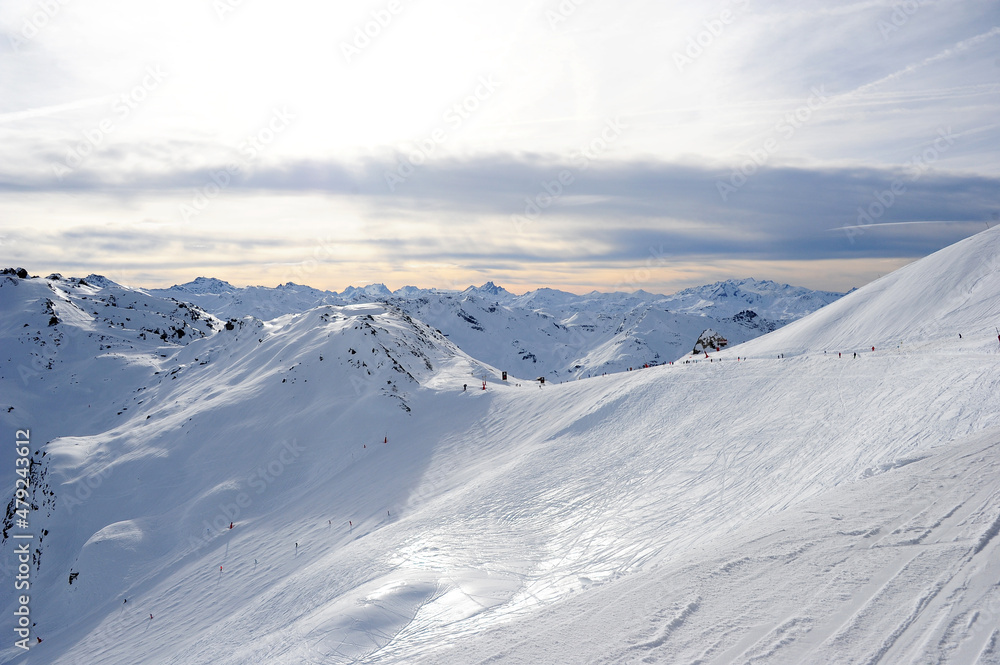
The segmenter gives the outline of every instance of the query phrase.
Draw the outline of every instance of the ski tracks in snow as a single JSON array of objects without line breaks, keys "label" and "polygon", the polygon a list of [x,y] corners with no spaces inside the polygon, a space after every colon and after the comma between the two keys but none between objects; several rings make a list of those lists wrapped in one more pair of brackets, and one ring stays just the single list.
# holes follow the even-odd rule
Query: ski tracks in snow
[{"label": "ski tracks in snow", "polygon": [[[744,663],[856,662],[856,656],[863,653],[865,665],[884,663],[953,663],[998,662],[996,629],[1000,621],[1000,551],[994,531],[1000,499],[998,444],[990,444],[971,455],[978,458],[967,471],[961,468],[964,455],[955,450],[936,458],[931,468],[920,473],[893,497],[895,504],[913,495],[918,504],[871,528],[837,532],[837,536],[857,538],[842,552],[819,546],[820,553],[837,555],[828,580],[810,601],[789,598],[790,614],[774,623],[746,627],[742,638],[707,661],[713,664]],[[751,567],[753,559],[746,557],[722,567],[727,573],[741,565]]]},{"label": "ski tracks in snow", "polygon": [[[828,491],[796,508],[752,522],[740,530],[693,548],[682,558],[674,556],[574,598],[561,614],[534,613],[530,619],[533,639],[494,651],[495,661],[473,648],[468,662],[580,662],[554,656],[554,640],[576,644],[576,654],[589,653],[585,662],[596,664],[685,662],[702,665],[834,663],[958,665],[1000,663],[1000,537],[993,531],[1000,512],[1000,436],[993,431],[934,450],[928,458]],[[517,634],[519,622],[488,637],[495,646],[503,635]],[[617,636],[606,635],[607,626],[629,627]],[[592,645],[594,635],[605,635],[599,644]],[[614,602],[628,597],[626,607]]]}]

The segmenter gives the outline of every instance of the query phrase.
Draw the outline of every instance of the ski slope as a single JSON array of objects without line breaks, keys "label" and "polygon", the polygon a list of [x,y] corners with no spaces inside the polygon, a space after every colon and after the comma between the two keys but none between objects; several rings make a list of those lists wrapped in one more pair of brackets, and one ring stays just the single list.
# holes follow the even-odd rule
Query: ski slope
[{"label": "ski slope", "polygon": [[[508,382],[417,319],[386,305],[323,307],[263,324],[253,320],[174,346],[139,352],[150,374],[139,395],[123,394],[105,415],[115,426],[79,434],[70,420],[45,422],[54,401],[20,399],[12,412],[0,411],[5,427],[49,427],[53,438],[36,439],[55,504],[33,514],[32,527],[48,531],[33,582],[32,616],[42,641],[25,654],[4,644],[0,663],[802,663],[1000,663],[1000,413],[993,404],[1000,384],[997,337],[991,331],[1000,236],[991,230],[930,256],[774,333],[702,360],[546,386],[511,377]],[[0,288],[4,311],[35,311],[29,302]],[[17,393],[45,395],[37,377]],[[20,381],[3,372],[5,396]],[[18,289],[49,288],[23,279]],[[10,540],[0,554],[10,562]]]},{"label": "ski slope", "polygon": [[896,271],[769,335],[746,344],[741,351],[747,354],[800,353],[811,351],[851,351],[898,349],[917,352],[924,347],[941,353],[953,348],[957,353],[996,352],[1000,321],[1000,262],[993,230],[966,239]]},{"label": "ski slope", "polygon": [[448,659],[427,658],[422,662],[601,663],[995,663],[1000,661],[1000,556],[995,539],[1000,452],[996,433],[967,438],[886,474],[826,490],[813,499],[704,542],[612,584],[604,585],[462,641]]}]

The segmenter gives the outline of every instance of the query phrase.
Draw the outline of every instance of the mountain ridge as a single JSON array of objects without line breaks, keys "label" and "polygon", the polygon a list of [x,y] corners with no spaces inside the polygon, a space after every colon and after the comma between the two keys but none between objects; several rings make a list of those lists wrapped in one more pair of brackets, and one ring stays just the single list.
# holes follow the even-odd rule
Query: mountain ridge
[{"label": "mountain ridge", "polygon": [[[714,327],[737,344],[776,328],[838,298],[839,294],[744,278],[686,290],[668,297],[639,290],[635,292],[594,292],[578,295],[552,288],[539,288],[517,296],[491,281],[459,291],[403,287],[392,293],[382,283],[348,288],[340,294],[297,285],[286,293],[264,287],[248,287],[231,291],[220,287],[215,295],[184,286],[148,292],[165,297],[187,298],[223,319],[251,315],[262,320],[304,311],[323,304],[340,305],[361,302],[387,302],[434,326],[482,361],[521,376],[546,376],[549,380],[560,381],[675,361],[691,349],[704,329]],[[648,325],[655,318],[661,327]],[[630,328],[634,325],[644,326],[642,331]],[[755,316],[741,315],[750,310]]]}]

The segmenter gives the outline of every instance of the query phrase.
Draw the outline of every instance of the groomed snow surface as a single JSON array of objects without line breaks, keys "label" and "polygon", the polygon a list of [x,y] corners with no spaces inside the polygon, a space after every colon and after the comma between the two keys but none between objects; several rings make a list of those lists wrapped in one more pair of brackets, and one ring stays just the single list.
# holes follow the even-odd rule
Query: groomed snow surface
[{"label": "groomed snow surface", "polygon": [[[92,359],[84,336],[49,371],[24,377],[3,357],[4,431],[28,427],[55,501],[32,514],[32,528],[48,530],[32,581],[31,617],[43,642],[22,653],[8,629],[0,663],[279,663],[1000,663],[1000,344],[997,340],[1000,234],[990,230],[911,265],[773,333],[701,360],[551,385],[510,377],[466,355],[433,329],[388,306],[323,307],[261,325],[250,320],[171,350],[137,348]],[[41,279],[0,287],[4,310],[28,318],[47,286]],[[94,379],[70,383],[91,361],[94,377],[123,376],[120,395],[94,400]],[[13,589],[13,573],[5,566],[1,588]],[[2,552],[4,566],[13,560],[11,539]],[[7,624],[16,607],[5,590]]]}]

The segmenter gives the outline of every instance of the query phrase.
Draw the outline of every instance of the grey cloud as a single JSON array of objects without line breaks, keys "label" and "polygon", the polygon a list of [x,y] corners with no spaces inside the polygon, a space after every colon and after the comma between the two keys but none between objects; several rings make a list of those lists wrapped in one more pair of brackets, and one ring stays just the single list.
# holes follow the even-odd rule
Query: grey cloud
[{"label": "grey cloud", "polygon": [[[623,259],[640,247],[663,245],[678,254],[702,254],[770,258],[904,257],[925,254],[982,228],[1000,209],[998,177],[947,173],[909,168],[760,168],[744,180],[731,169],[695,164],[666,163],[649,160],[580,163],[539,155],[492,155],[462,160],[448,160],[422,165],[392,192],[385,186],[385,174],[392,164],[370,161],[358,168],[335,162],[307,161],[232,176],[228,187],[233,193],[296,192],[351,197],[363,203],[375,219],[441,218],[454,226],[452,236],[464,233],[455,220],[464,218],[471,229],[488,217],[492,252],[522,231],[567,235],[615,250],[593,258]],[[167,193],[206,185],[218,168],[157,174],[137,174],[113,184],[86,173],[74,174],[62,182],[0,183],[8,191],[75,191],[129,195],[139,192]],[[940,225],[877,227],[853,234],[831,233],[830,229],[855,225],[928,220],[950,222]],[[146,248],[176,233],[168,230],[164,235],[124,238],[111,231],[106,241],[120,247],[142,242]],[[442,252],[439,242],[430,242],[422,250],[418,242],[382,240],[402,252]],[[199,242],[197,235],[183,241]]]}]

